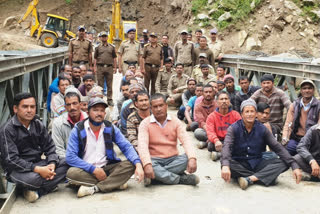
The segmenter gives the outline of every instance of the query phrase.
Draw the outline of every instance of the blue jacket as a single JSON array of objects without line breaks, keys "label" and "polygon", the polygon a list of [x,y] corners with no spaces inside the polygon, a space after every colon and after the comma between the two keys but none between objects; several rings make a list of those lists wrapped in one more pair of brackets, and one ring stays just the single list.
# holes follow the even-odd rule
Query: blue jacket
[{"label": "blue jacket", "polygon": [[[122,161],[116,157],[116,153],[113,149],[113,141],[117,145],[128,160],[134,165],[141,162],[139,157],[137,153],[133,147],[130,143],[122,134],[118,128],[113,125],[108,121],[105,121],[105,127],[103,132],[106,148],[106,152],[108,163],[114,163]],[[86,138],[87,134],[84,128],[84,123],[87,119],[78,123],[77,123],[75,127],[71,131],[68,143],[66,154],[66,161],[70,166],[75,167],[82,169],[87,172],[92,174],[96,167],[88,163],[82,159],[84,154],[84,150],[86,145]]]},{"label": "blue jacket", "polygon": [[47,109],[50,113],[51,111],[51,99],[53,91],[55,93],[59,93],[58,82],[59,82],[59,78],[57,78],[59,77],[55,78],[50,86],[49,85],[49,90],[47,98]]}]

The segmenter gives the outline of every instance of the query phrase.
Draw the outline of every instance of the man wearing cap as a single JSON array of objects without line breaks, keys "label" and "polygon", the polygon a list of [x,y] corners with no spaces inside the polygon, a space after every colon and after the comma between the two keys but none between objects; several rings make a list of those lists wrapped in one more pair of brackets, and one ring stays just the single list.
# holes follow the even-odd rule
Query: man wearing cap
[{"label": "man wearing cap", "polygon": [[241,90],[240,86],[236,86],[234,83],[234,78],[231,74],[227,74],[229,75],[224,76],[225,89],[224,89],[228,94],[230,98],[231,106],[232,104],[232,109],[235,110],[235,104],[236,94]]},{"label": "man wearing cap", "polygon": [[164,68],[162,72],[161,70],[158,74],[156,82],[156,93],[161,93],[165,95],[167,97],[169,96],[168,93],[167,89],[169,84],[169,81],[172,75],[175,74],[175,70],[173,67],[172,60],[168,58],[167,57],[164,61]]},{"label": "man wearing cap", "polygon": [[144,29],[142,33],[143,33],[142,39],[140,40],[141,48],[143,49],[146,44],[150,43],[149,38],[148,32],[149,33],[147,29]]},{"label": "man wearing cap", "polygon": [[197,48],[195,48],[195,54],[196,64],[199,64],[199,57],[200,53],[206,53],[207,59],[209,64],[215,69],[215,61],[213,52],[208,48],[207,43],[207,38],[205,36],[201,36],[199,41],[200,46]]},{"label": "man wearing cap", "polygon": [[165,59],[169,58],[170,59],[174,62],[174,55],[173,50],[171,46],[169,46],[169,37],[168,35],[164,35],[163,34],[161,43],[163,47],[162,48],[164,56],[164,60]]},{"label": "man wearing cap", "polygon": [[217,28],[213,28],[215,29],[210,30],[210,42],[208,44],[209,49],[213,52],[214,56],[214,58],[220,61],[223,56],[222,44],[220,40],[217,39],[218,32]]},{"label": "man wearing cap", "polygon": [[101,42],[102,42],[95,50],[94,55],[95,61],[97,68],[97,73],[98,85],[102,87],[104,87],[104,83],[106,80],[107,84],[107,91],[108,105],[113,106],[113,102],[112,98],[113,92],[112,93],[113,74],[116,73],[117,65],[117,56],[115,51],[115,47],[107,42],[108,36],[107,32],[101,32]]},{"label": "man wearing cap", "polygon": [[66,111],[65,106],[64,95],[65,97],[65,92],[67,88],[70,84],[71,83],[70,80],[64,77],[60,77],[58,83],[59,93],[55,95],[53,95],[53,98],[51,104],[51,108],[55,118],[65,113]]},{"label": "man wearing cap", "polygon": [[261,86],[262,88],[256,91],[251,97],[257,104],[262,102],[264,103],[268,103],[270,106],[271,111],[270,114],[270,122],[276,129],[278,135],[281,131],[283,127],[283,111],[285,107],[288,111],[289,110],[291,103],[290,99],[289,98],[282,90],[275,87],[274,86],[274,77],[270,74],[264,74],[261,79]]},{"label": "man wearing cap", "polygon": [[208,84],[211,81],[216,81],[216,76],[212,74],[209,73],[210,68],[208,64],[202,64],[200,68],[201,68],[202,75],[198,76],[198,78],[196,79],[198,83],[202,83],[204,85]]},{"label": "man wearing cap", "polygon": [[68,51],[69,53],[69,65],[72,66],[78,66],[81,64],[90,65],[88,66],[92,69],[93,67],[92,59],[92,55],[93,49],[92,44],[89,40],[85,39],[85,32],[86,30],[83,24],[78,27],[78,37],[70,40],[69,45]]},{"label": "man wearing cap", "polygon": [[141,55],[141,48],[139,42],[135,40],[136,33],[136,29],[134,28],[130,28],[127,32],[127,34],[128,40],[124,40],[121,44],[118,50],[118,54],[119,62],[118,60],[119,66],[119,72],[123,74],[123,76],[128,69],[129,64],[134,64],[136,67],[139,63],[140,65]]},{"label": "man wearing cap", "polygon": [[54,143],[55,143],[56,148],[56,152],[60,158],[65,158],[67,145],[68,145],[68,141],[70,133],[76,123],[83,120],[88,117],[87,113],[81,111],[80,109],[80,105],[81,99],[78,93],[69,89],[68,89],[66,94],[64,97],[65,102],[65,106],[67,113],[62,115],[58,117],[53,120],[52,131],[52,138]]},{"label": "man wearing cap", "polygon": [[319,119],[320,107],[320,103],[318,99],[314,97],[315,85],[312,80],[303,80],[300,85],[300,92],[301,96],[298,98],[291,104],[287,114],[286,121],[284,127],[283,126],[282,144],[287,146],[286,147],[291,155],[296,155],[296,148],[301,139],[311,127],[320,122]]},{"label": "man wearing cap", "polygon": [[187,40],[187,36],[188,32],[186,30],[182,30],[180,34],[181,36],[181,41],[176,42],[175,47],[174,45],[174,50],[175,64],[179,64],[180,63],[184,65],[184,68],[185,74],[189,76],[190,78],[192,75],[192,69],[195,64],[194,53],[194,44],[191,42]]},{"label": "man wearing cap", "polygon": [[81,85],[78,89],[80,92],[82,96],[87,96],[87,94],[95,85],[95,83],[94,76],[90,74],[87,74],[83,76],[83,83],[85,83]]},{"label": "man wearing cap", "polygon": [[182,98],[181,96],[184,91],[187,87],[187,81],[189,78],[190,77],[185,74],[184,73],[184,65],[180,63],[177,63],[175,68],[176,74],[172,75],[169,80],[169,83],[167,91],[169,96],[167,100],[167,104],[170,105],[178,107],[179,106],[182,104]]},{"label": "man wearing cap", "polygon": [[[300,182],[302,174],[297,164],[284,147],[278,143],[269,130],[261,123],[256,120],[257,108],[255,103],[251,98],[241,103],[241,114],[242,118],[230,126],[224,141],[224,145],[222,149],[221,166],[221,176],[226,182],[230,182],[231,178],[238,179],[239,187],[244,190],[254,183],[261,183],[267,186],[275,184],[277,177],[291,166],[297,184]],[[263,154],[266,150],[266,145],[280,157],[267,159],[263,159]]]},{"label": "man wearing cap", "polygon": [[[76,124],[72,131],[71,131],[66,154],[66,161],[71,167],[67,173],[67,178],[71,184],[80,186],[77,194],[78,198],[94,194],[97,192],[110,192],[116,189],[126,189],[126,183],[130,178],[134,172],[140,182],[144,179],[144,174],[140,159],[133,147],[125,138],[117,127],[113,126],[111,122],[104,120],[105,114],[105,109],[108,105],[100,98],[97,97],[90,100],[88,107],[89,113],[89,118]],[[113,148],[114,143],[118,146],[128,160],[122,161],[116,157],[116,153]]]},{"label": "man wearing cap", "polygon": [[[163,56],[162,45],[158,44],[157,41],[157,34],[153,32],[151,33],[150,34],[150,43],[149,43],[144,46],[143,53],[142,57],[141,70],[144,74],[144,79],[145,87],[151,95],[155,93],[155,85],[158,73],[160,68],[163,69]],[[151,91],[149,91],[150,83],[151,80]]]},{"label": "man wearing cap", "polygon": [[207,57],[206,53],[200,53],[199,56],[199,64],[195,65],[193,68],[192,74],[192,78],[195,78],[196,80],[200,77],[198,76],[202,76],[201,67],[201,65],[206,64],[208,65],[209,69],[209,74],[213,75],[214,74],[215,74],[214,68],[210,65],[208,63]]},{"label": "man wearing cap", "polygon": [[242,102],[245,100],[249,99],[253,93],[259,89],[261,88],[258,86],[254,86],[250,85],[250,82],[248,77],[246,76],[240,76],[238,81],[241,88],[239,92],[237,92],[235,98],[234,103],[235,101],[234,110],[240,112],[240,107]]}]

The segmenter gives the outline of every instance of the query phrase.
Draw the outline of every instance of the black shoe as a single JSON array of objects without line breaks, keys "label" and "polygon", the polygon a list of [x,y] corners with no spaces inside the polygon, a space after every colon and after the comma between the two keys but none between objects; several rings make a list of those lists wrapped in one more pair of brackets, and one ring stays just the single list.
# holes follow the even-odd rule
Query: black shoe
[{"label": "black shoe", "polygon": [[190,185],[196,186],[200,181],[199,177],[193,174],[182,174],[180,177],[180,179],[179,184]]}]

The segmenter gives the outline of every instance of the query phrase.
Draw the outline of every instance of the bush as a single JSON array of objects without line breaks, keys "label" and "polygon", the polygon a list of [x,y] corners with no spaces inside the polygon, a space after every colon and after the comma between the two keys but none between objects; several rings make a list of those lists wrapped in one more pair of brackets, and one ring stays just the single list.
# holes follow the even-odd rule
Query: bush
[{"label": "bush", "polygon": [[195,15],[207,5],[208,1],[206,0],[192,0],[191,4],[192,4],[191,10],[194,15],[195,13]]}]

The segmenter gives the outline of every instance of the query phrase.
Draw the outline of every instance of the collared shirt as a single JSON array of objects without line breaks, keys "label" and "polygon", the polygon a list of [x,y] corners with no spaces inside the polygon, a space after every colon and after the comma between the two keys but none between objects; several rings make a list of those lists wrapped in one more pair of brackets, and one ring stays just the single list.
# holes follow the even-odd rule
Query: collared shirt
[{"label": "collared shirt", "polygon": [[159,72],[158,73],[156,83],[155,89],[156,87],[156,93],[167,93],[168,83],[169,85],[169,80],[171,77],[171,76],[175,74],[175,69],[173,68],[172,67],[170,72],[168,72],[164,65],[164,70]]},{"label": "collared shirt", "polygon": [[143,53],[142,57],[145,59],[145,63],[147,63],[160,66],[161,64],[162,59],[163,61],[163,56],[162,45],[158,44],[157,43],[154,47],[151,43],[144,45]]},{"label": "collared shirt", "polygon": [[189,64],[195,63],[194,62],[194,44],[188,40],[187,43],[183,44],[182,41],[178,41],[175,45],[174,49],[175,55],[175,57],[176,63]]},{"label": "collared shirt", "polygon": [[139,43],[140,42],[135,41],[131,42],[130,40],[126,40],[122,42],[118,50],[118,52],[122,57],[122,59],[123,61],[134,62],[136,61],[137,63],[139,61],[139,57],[141,52],[141,47]]},{"label": "collared shirt", "polygon": [[68,113],[67,122],[71,125],[72,129],[76,123],[83,120],[87,117],[87,114],[83,112],[80,112],[80,120],[76,122],[74,122],[71,118],[69,114]]},{"label": "collared shirt", "polygon": [[86,146],[84,152],[83,160],[90,164],[94,165],[96,167],[102,167],[106,165],[107,164],[106,151],[104,138],[103,133],[103,131],[105,127],[104,122],[101,126],[98,138],[97,140],[96,136],[91,128],[90,127],[88,119],[84,124],[85,129],[87,133],[87,135],[86,142],[87,140]]},{"label": "collared shirt", "polygon": [[101,44],[95,49],[94,56],[95,60],[96,58],[96,63],[99,64],[104,64],[113,65],[113,59],[117,57],[116,55],[115,48],[112,44],[107,43],[106,45]]},{"label": "collared shirt", "polygon": [[63,94],[59,92],[58,94],[54,95],[53,100],[52,98],[51,109],[54,115],[54,117],[58,117],[63,114],[67,112],[66,108],[65,110],[65,106],[64,95]]},{"label": "collared shirt", "polygon": [[85,39],[81,40],[78,38],[70,40],[68,52],[70,53],[68,54],[72,54],[72,60],[75,61],[89,61],[89,53],[90,55],[93,51],[93,48],[92,44],[89,40]]},{"label": "collared shirt", "polygon": [[195,56],[194,56],[196,60],[196,64],[199,64],[199,57],[200,53],[205,53],[207,56],[208,63],[215,69],[215,60],[213,52],[207,47],[206,47],[203,49],[199,47],[200,48],[195,48]]},{"label": "collared shirt", "polygon": [[223,55],[223,49],[222,42],[220,40],[216,40],[215,42],[210,41],[208,44],[208,46],[211,50],[213,53],[215,58],[217,58]]},{"label": "collared shirt", "polygon": [[167,122],[171,120],[171,116],[167,114],[166,120],[165,120],[163,124],[162,124],[159,122],[157,120],[154,116],[153,113],[150,117],[150,123],[156,123],[162,128],[164,128],[166,126]]},{"label": "collared shirt", "polygon": [[313,100],[313,96],[311,100],[308,104],[305,105],[303,101],[303,97],[300,102],[300,106],[304,108],[304,111],[308,111],[310,108]]},{"label": "collared shirt", "polygon": [[[192,75],[191,77],[196,79],[197,80],[199,76],[202,76],[201,68],[199,67],[201,66],[199,63],[197,66],[196,64],[193,68]],[[214,69],[211,65],[207,65],[209,66],[209,74],[215,75],[213,74],[215,74],[215,70]]]},{"label": "collared shirt", "polygon": [[216,76],[211,74],[208,74],[207,78],[205,80],[203,75],[199,76],[198,75],[197,83],[203,83],[201,84],[206,85],[211,81],[216,81]]},{"label": "collared shirt", "polygon": [[171,95],[173,94],[173,90],[177,89],[178,91],[178,93],[182,93],[187,87],[187,81],[189,78],[189,76],[185,74],[183,74],[179,77],[178,78],[177,74],[175,74],[171,76],[169,80],[169,84],[167,90],[168,94]]}]

